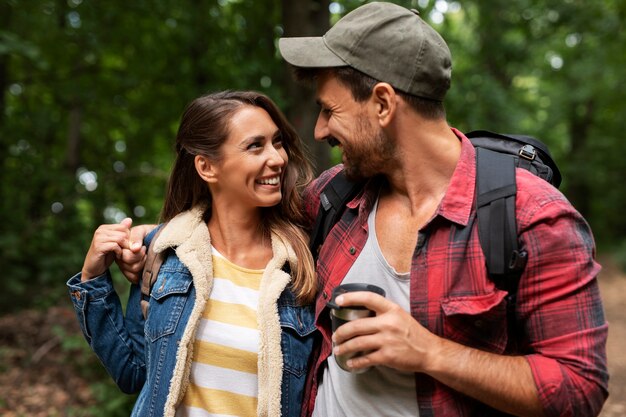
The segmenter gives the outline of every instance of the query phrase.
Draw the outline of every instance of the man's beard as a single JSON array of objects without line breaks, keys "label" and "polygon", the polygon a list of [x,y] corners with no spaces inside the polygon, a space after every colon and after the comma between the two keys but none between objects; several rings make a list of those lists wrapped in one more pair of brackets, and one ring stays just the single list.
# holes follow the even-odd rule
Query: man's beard
[{"label": "man's beard", "polygon": [[393,166],[395,153],[395,147],[384,132],[380,128],[375,132],[366,116],[362,113],[358,118],[355,132],[350,142],[351,144],[343,143],[344,167],[346,177],[354,181],[358,181],[368,179],[385,172]]}]

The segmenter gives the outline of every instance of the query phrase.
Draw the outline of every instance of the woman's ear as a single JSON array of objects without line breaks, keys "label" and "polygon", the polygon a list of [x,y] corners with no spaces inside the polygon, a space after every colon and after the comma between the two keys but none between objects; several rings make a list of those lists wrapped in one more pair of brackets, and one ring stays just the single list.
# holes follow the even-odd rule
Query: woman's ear
[{"label": "woman's ear", "polygon": [[209,183],[213,183],[217,182],[217,173],[216,169],[215,164],[210,161],[206,156],[196,155],[194,159],[195,167],[198,174],[205,182]]},{"label": "woman's ear", "polygon": [[387,127],[395,115],[397,108],[397,97],[394,89],[389,83],[380,82],[375,85],[372,92],[372,98],[376,107],[376,115],[381,126],[382,127]]}]

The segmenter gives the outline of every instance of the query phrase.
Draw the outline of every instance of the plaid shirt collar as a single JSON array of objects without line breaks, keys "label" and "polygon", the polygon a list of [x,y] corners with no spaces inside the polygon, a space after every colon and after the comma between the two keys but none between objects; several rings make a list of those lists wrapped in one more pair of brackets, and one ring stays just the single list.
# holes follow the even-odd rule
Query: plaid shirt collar
[{"label": "plaid shirt collar", "polygon": [[454,132],[461,142],[461,154],[445,194],[435,215],[440,215],[453,222],[463,226],[468,224],[469,219],[474,200],[476,172],[475,158],[476,156],[474,147],[464,134],[452,127],[453,134]]}]

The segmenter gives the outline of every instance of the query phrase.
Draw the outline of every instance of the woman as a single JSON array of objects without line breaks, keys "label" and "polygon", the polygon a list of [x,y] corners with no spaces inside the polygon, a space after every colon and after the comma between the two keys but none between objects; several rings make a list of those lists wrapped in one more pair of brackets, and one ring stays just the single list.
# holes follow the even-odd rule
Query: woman
[{"label": "woman", "polygon": [[114,257],[127,247],[130,220],[114,225],[102,225],[96,231],[81,272],[67,282],[84,336],[123,392],[140,392],[132,416],[258,415],[262,416],[299,415],[308,362],[315,331],[312,302],[316,287],[313,261],[308,250],[308,239],[302,228],[301,189],[312,177],[312,171],[304,155],[299,138],[274,103],[264,95],[253,92],[221,92],[200,97],[189,105],[183,114],[176,140],[177,157],[171,174],[162,214],[164,225],[154,244],[155,251],[167,254],[152,290],[148,315],[144,322],[140,306],[140,289],[132,285],[125,318],[108,271]]}]

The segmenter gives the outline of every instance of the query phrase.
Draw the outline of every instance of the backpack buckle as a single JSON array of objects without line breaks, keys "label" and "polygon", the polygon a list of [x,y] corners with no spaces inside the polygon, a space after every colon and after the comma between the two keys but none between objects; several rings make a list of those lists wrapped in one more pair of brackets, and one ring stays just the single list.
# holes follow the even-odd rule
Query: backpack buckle
[{"label": "backpack buckle", "polygon": [[532,145],[526,144],[519,151],[519,155],[524,158],[528,160],[533,161],[535,158],[537,153],[535,148]]},{"label": "backpack buckle", "polygon": [[526,251],[522,249],[523,250],[516,250],[512,252],[511,258],[509,262],[508,268],[513,271],[523,270],[527,262],[527,255],[528,255]]}]

